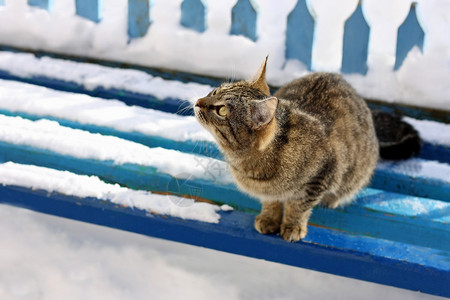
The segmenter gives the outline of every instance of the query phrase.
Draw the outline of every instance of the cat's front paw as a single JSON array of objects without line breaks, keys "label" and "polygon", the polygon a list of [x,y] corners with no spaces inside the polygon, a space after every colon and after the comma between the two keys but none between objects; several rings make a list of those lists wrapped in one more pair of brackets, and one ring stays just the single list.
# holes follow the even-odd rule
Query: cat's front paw
[{"label": "cat's front paw", "polygon": [[307,232],[307,225],[303,226],[287,224],[282,224],[281,226],[280,233],[283,239],[289,242],[296,242],[302,239],[306,236]]},{"label": "cat's front paw", "polygon": [[279,232],[280,228],[280,224],[281,220],[276,220],[272,218],[261,214],[256,217],[255,221],[254,226],[257,231],[262,234],[271,234]]}]

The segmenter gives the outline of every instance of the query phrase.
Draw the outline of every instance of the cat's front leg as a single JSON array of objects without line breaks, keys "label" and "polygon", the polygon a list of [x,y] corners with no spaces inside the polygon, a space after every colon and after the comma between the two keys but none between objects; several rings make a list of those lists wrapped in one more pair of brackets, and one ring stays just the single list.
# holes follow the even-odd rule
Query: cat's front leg
[{"label": "cat's front leg", "polygon": [[268,202],[262,202],[262,208],[261,213],[256,217],[254,225],[256,230],[260,233],[264,234],[268,234],[275,233],[279,232],[283,214],[283,203],[276,201],[270,201]]},{"label": "cat's front leg", "polygon": [[284,213],[282,223],[280,229],[280,233],[284,240],[291,242],[296,242],[305,237],[307,233],[307,226],[310,215],[314,206],[317,205],[329,189],[328,186],[332,178],[330,172],[326,172],[328,169],[326,164],[324,168],[325,171],[320,173],[312,179],[309,183],[305,185],[303,192],[303,197],[295,198],[285,201],[284,206]]},{"label": "cat's front leg", "polygon": [[289,200],[285,202],[283,221],[280,228],[280,233],[284,240],[291,242],[296,242],[305,237],[307,233],[307,224],[312,211],[312,204],[304,201],[298,200]]}]

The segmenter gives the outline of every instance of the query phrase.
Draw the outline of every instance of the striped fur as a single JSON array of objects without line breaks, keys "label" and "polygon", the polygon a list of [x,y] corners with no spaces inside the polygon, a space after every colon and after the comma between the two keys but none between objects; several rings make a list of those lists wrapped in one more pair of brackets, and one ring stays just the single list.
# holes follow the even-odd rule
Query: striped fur
[{"label": "striped fur", "polygon": [[[313,207],[320,204],[333,208],[346,203],[363,187],[368,183],[378,160],[379,150],[371,113],[363,99],[358,96],[353,88],[338,75],[329,73],[315,73],[296,80],[284,86],[271,97],[265,78],[266,60],[252,80],[223,84],[205,97],[197,101],[194,110],[199,122],[213,134],[230,167],[237,184],[242,190],[262,201],[262,211],[255,221],[255,228],[263,234],[280,232],[283,238],[288,241],[297,241],[307,234],[307,223]],[[221,105],[226,106],[227,116],[220,116],[217,112]]]}]

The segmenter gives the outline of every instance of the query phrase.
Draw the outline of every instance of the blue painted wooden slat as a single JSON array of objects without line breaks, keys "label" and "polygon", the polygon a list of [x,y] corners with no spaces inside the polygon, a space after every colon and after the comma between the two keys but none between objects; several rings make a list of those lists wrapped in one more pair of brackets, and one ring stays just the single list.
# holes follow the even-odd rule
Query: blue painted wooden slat
[{"label": "blue painted wooden slat", "polygon": [[28,5],[38,7],[42,9],[48,10],[48,11],[52,10],[53,6],[53,1],[55,0],[28,0]]},{"label": "blue painted wooden slat", "polygon": [[355,235],[363,235],[420,246],[450,251],[450,228],[447,224],[450,220],[450,203],[437,200],[415,197],[368,188],[362,190],[358,195],[355,202],[347,206],[333,210],[316,207],[310,221],[318,225]]},{"label": "blue painted wooden slat", "polygon": [[370,30],[369,26],[364,17],[361,3],[359,3],[354,13],[349,17],[345,23],[344,31],[342,64],[341,71],[344,73],[355,73],[366,74],[367,72],[368,47]]},{"label": "blue painted wooden slat", "polygon": [[[31,53],[38,58],[46,57],[54,61],[69,61],[87,64],[96,64],[108,68],[132,69],[147,73],[152,76],[161,78],[167,80],[176,80],[185,83],[189,83],[191,82],[213,86],[217,86],[221,84],[223,80],[205,75],[200,75],[176,70],[172,70],[169,72],[157,68],[147,67],[141,65],[126,63],[98,58],[89,57],[73,56],[51,52],[37,50],[35,51],[27,52],[27,55]],[[41,73],[37,72],[31,68],[24,68],[26,71],[26,75],[20,76],[16,76],[17,80],[24,77],[43,77]],[[0,45],[0,51],[5,51],[13,53],[24,53],[23,49],[10,46]],[[56,73],[47,77],[48,82],[52,79],[57,81],[59,80],[67,82],[72,80],[67,78],[64,80]],[[9,69],[0,69],[0,79],[5,73],[5,76],[14,76],[9,71]],[[38,81],[34,84],[40,84]],[[58,89],[56,85],[54,89]],[[70,74],[66,74],[67,77]],[[12,79],[12,77],[7,78]]]},{"label": "blue painted wooden slat", "polygon": [[60,125],[71,128],[84,130],[93,133],[98,133],[105,135],[115,136],[127,140],[136,142],[154,148],[159,147],[176,150],[187,153],[192,153],[223,160],[223,157],[216,144],[208,141],[178,141],[159,136],[154,136],[148,135],[138,132],[125,132],[108,127],[89,124],[85,124],[65,119],[52,116],[35,115],[27,113],[17,112],[13,112],[6,110],[0,109],[0,115],[13,116],[17,116],[34,121],[39,120],[44,118],[50,120],[58,122]]},{"label": "blue painted wooden slat", "polygon": [[103,0],[76,0],[75,5],[76,3],[76,14],[80,16],[90,20],[97,23],[100,22],[101,18],[101,9],[103,2]]},{"label": "blue painted wooden slat", "polygon": [[[219,159],[223,158],[216,144],[206,141],[188,141],[182,142],[169,139],[159,136],[150,136],[136,132],[124,132],[107,127],[90,124],[84,124],[53,116],[43,116],[5,110],[0,110],[0,114],[11,116],[18,116],[32,120],[38,120],[44,118],[56,121],[62,125],[72,128],[86,130],[90,132],[116,136],[152,147],[160,147],[177,150],[182,152],[198,154]],[[371,181],[371,187],[388,191],[422,197],[437,199],[445,201],[450,201],[450,186],[449,181],[430,178],[420,175],[408,175],[395,171],[388,166],[378,166]],[[440,148],[434,145],[429,146],[439,150],[438,154],[444,157],[450,156],[450,149],[441,146]]]},{"label": "blue painted wooden slat", "polygon": [[[91,90],[66,78],[60,78],[57,73],[50,77],[46,77],[39,74],[33,74],[33,70],[28,69],[26,75],[14,74],[10,73],[8,69],[0,69],[0,78],[25,82],[48,87],[58,90],[82,93],[108,99],[118,99],[130,105],[137,105],[150,108],[155,108],[164,111],[178,113],[183,110],[186,114],[193,114],[192,108],[185,111],[184,107],[189,106],[189,102],[178,99],[158,99],[153,95],[135,93],[125,90],[98,88]],[[450,123],[450,114],[443,111],[428,110],[414,107],[395,105],[385,103],[375,102],[369,99],[368,105],[371,109],[408,116],[418,119],[422,119],[438,121],[446,123]],[[137,66],[133,66],[133,68],[168,80],[177,80],[183,82],[193,82],[215,86],[220,85],[222,81],[212,78],[191,74],[179,72],[165,72],[155,69]],[[438,154],[442,151],[430,148],[433,151],[425,153],[430,156],[420,156],[426,158],[446,162],[450,162],[450,158]],[[118,62],[104,61],[90,58],[89,63],[93,60],[98,64],[114,68],[123,68],[122,64]],[[38,56],[52,57],[54,59],[68,59],[65,56],[52,53],[43,53],[39,52]],[[0,51],[21,52],[19,49],[2,46],[0,44]],[[87,63],[87,59],[72,57],[70,59],[76,61]],[[445,149],[443,153],[447,153]]]},{"label": "blue painted wooden slat", "polygon": [[150,5],[149,0],[128,0],[128,35],[130,39],[142,37],[146,34],[151,23],[150,18]]},{"label": "blue painted wooden slat", "polygon": [[[319,226],[336,229],[343,232],[393,240],[415,245],[450,251],[450,229],[446,223],[448,218],[446,214],[450,208],[450,204],[440,201],[413,197],[376,190],[365,189],[359,196],[356,203],[339,210],[316,208],[310,222]],[[88,175],[95,175],[108,182],[112,182],[135,189],[148,190],[210,200],[219,203],[226,203],[242,211],[256,212],[260,210],[260,205],[257,201],[242,193],[233,185],[222,185],[215,180],[189,179],[177,179],[167,174],[159,173],[152,167],[129,164],[117,165],[110,161],[102,161],[76,158],[28,146],[12,145],[0,141],[0,162],[13,161],[18,163],[36,165]],[[417,207],[422,208],[421,212],[413,209]],[[388,203],[391,198],[392,204]]]},{"label": "blue painted wooden slat", "polygon": [[[23,164],[29,164],[53,168],[59,170],[67,170],[79,174],[94,175],[108,182],[115,182],[133,189],[148,190],[165,193],[170,192],[170,193],[181,194],[189,196],[197,196],[204,199],[208,199],[217,203],[226,203],[244,211],[258,211],[261,205],[255,200],[246,195],[240,193],[234,185],[222,185],[217,182],[209,181],[198,179],[181,180],[183,184],[180,191],[177,184],[180,180],[176,179],[167,174],[157,172],[155,168],[131,164],[117,165],[110,161],[102,161],[77,158],[52,152],[47,150],[26,146],[14,145],[2,142],[0,142],[0,162],[12,161]],[[201,190],[200,194],[191,194],[191,186]]]},{"label": "blue painted wooden slat", "polygon": [[[155,96],[150,94],[142,94],[125,90],[109,89],[101,87],[93,89],[88,89],[82,85],[73,82],[65,78],[58,78],[58,73],[53,77],[46,77],[38,75],[27,75],[13,74],[6,70],[0,70],[0,78],[9,80],[13,80],[47,87],[58,90],[80,93],[107,99],[118,99],[129,105],[136,105],[148,108],[156,109],[167,112],[178,113],[185,115],[193,115],[193,110],[188,108],[191,104],[187,101],[173,98],[159,99]],[[377,103],[373,102],[369,102],[369,107],[374,110],[380,110],[384,112],[398,114],[412,117],[417,119],[436,120],[436,112],[405,106],[395,106]],[[440,145],[432,145],[425,143],[423,148],[427,150],[420,153],[419,156],[427,159],[440,161],[450,163],[450,156],[447,155],[449,149]],[[184,76],[169,74],[171,73],[161,73],[151,69],[145,69],[151,74],[155,76],[160,76],[166,79],[173,80],[178,80],[182,82],[188,82]],[[215,86],[220,85],[220,81],[201,77],[197,77],[192,81]],[[438,120],[445,123],[450,123],[450,114],[442,114],[438,115]],[[193,77],[197,76],[191,74],[188,78]]]},{"label": "blue painted wooden slat", "polygon": [[[370,109],[373,110],[379,110],[384,112],[402,116],[407,116],[418,119],[437,121],[444,123],[450,124],[450,114],[446,111],[443,110],[439,111],[431,109],[424,109],[419,107],[398,105],[388,104],[387,103],[371,99],[366,99]],[[446,161],[450,161],[449,157]]]},{"label": "blue painted wooden slat", "polygon": [[235,35],[242,35],[254,41],[258,40],[257,39],[256,20],[257,22],[257,13],[251,1],[252,0],[239,0],[236,4],[232,9],[232,21],[231,25],[230,34]]},{"label": "blue painted wooden slat", "polygon": [[180,24],[185,27],[192,29],[199,32],[204,32],[206,29],[206,8],[201,0],[184,0],[181,5],[181,17]]},{"label": "blue painted wooden slat", "polygon": [[0,78],[35,84],[62,91],[75,92],[81,93],[96,97],[100,97],[106,99],[116,99],[120,100],[128,105],[136,105],[146,108],[150,108],[172,113],[178,113],[182,115],[193,115],[193,110],[189,101],[171,98],[160,99],[153,95],[114,89],[107,89],[103,87],[98,87],[92,90],[74,82],[64,80],[64,79],[44,77],[42,76],[21,76],[0,70]]},{"label": "blue painted wooden slat", "polygon": [[412,3],[409,13],[403,24],[399,27],[398,31],[396,53],[396,58],[395,63],[394,70],[398,70],[402,64],[410,50],[415,46],[419,47],[420,50],[423,51],[424,36],[424,32],[419,23],[417,18],[416,7],[416,3]]},{"label": "blue painted wooden slat", "polygon": [[421,151],[419,154],[419,157],[425,159],[438,161],[450,164],[450,146],[449,146],[434,144],[429,143],[425,142],[422,146]]},{"label": "blue painted wooden slat", "polygon": [[450,185],[447,178],[442,178],[442,180],[430,178],[408,176],[400,173],[393,173],[388,169],[383,169],[377,168],[372,178],[370,186],[376,188],[382,189],[399,193],[405,193],[416,196],[432,198],[450,202]]},{"label": "blue painted wooden slat", "polygon": [[361,236],[351,236],[337,231],[310,226],[308,235],[304,241],[296,243],[287,243],[278,236],[258,234],[253,228],[254,215],[236,211],[230,212],[221,212],[220,224],[212,224],[150,214],[146,211],[118,206],[93,198],[81,198],[52,194],[45,191],[34,191],[18,187],[0,186],[0,202],[17,205],[45,213],[124,230],[155,237],[162,238],[228,252],[343,276],[369,281],[446,297],[450,297],[450,265],[450,252]]},{"label": "blue painted wooden slat", "polygon": [[299,0],[293,10],[288,16],[287,20],[286,39],[286,46],[285,55],[286,59],[296,59],[304,63],[308,70],[311,70],[312,62],[312,52],[315,22],[307,7],[306,0]]}]

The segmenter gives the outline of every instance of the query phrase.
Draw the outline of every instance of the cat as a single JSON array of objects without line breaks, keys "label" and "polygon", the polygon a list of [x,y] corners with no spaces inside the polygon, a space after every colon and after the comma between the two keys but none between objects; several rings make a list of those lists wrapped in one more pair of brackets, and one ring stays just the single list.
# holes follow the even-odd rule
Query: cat
[{"label": "cat", "polygon": [[[212,90],[206,97],[198,99],[194,107],[194,114],[201,125],[211,132],[230,167],[231,172],[239,188],[262,202],[262,209],[254,223],[255,229],[262,234],[280,233],[283,239],[295,243],[307,235],[307,224],[313,207],[319,204],[333,208],[349,203],[355,194],[368,184],[379,158],[379,143],[371,112],[365,102],[340,75],[331,73],[313,73],[282,86],[272,97],[266,79],[266,58],[254,77],[250,80],[226,83]],[[387,146],[392,148],[387,154],[396,153],[395,145],[409,140],[418,145],[418,134],[413,132],[402,141],[403,131],[398,134],[388,134],[389,130],[379,130]],[[374,115],[387,128],[391,122],[404,125],[400,120],[377,111]],[[401,148],[403,159],[417,152],[418,148],[411,150]]]}]

